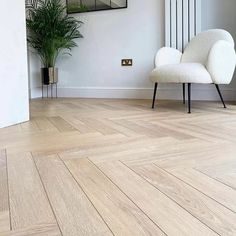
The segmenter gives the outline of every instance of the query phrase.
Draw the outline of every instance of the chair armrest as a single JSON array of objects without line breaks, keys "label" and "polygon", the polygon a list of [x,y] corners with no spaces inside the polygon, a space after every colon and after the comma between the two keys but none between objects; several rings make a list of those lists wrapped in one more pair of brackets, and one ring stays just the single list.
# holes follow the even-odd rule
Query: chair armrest
[{"label": "chair armrest", "polygon": [[228,42],[223,40],[220,40],[214,44],[209,53],[208,58],[206,65],[206,67],[211,76],[214,83],[217,84],[229,84],[232,80],[236,64],[236,56],[234,48],[234,46]]},{"label": "chair armrest", "polygon": [[156,67],[164,65],[173,64],[179,64],[181,61],[182,53],[180,51],[173,48],[167,47],[162,47],[157,53],[155,59],[155,65]]}]

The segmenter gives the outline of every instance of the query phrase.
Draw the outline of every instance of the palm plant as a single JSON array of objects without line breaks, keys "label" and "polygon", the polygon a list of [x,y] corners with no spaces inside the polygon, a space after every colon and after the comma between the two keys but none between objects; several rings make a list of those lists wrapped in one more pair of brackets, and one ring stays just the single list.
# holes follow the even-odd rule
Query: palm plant
[{"label": "palm plant", "polygon": [[65,53],[71,55],[70,52],[72,48],[77,46],[75,39],[81,38],[83,37],[80,32],[79,29],[82,23],[81,21],[77,21],[75,18],[71,17],[66,14],[66,6],[61,3],[61,0],[38,0],[38,4],[31,7],[28,11],[27,25],[28,33],[27,39],[29,44],[36,52],[39,56],[45,68],[51,68],[55,67],[56,60],[60,54]]}]

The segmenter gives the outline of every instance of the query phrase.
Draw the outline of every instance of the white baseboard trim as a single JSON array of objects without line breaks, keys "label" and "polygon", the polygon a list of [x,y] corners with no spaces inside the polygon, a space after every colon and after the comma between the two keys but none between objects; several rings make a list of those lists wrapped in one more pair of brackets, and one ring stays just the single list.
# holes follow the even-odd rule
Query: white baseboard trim
[{"label": "white baseboard trim", "polygon": [[[58,97],[73,98],[106,98],[129,99],[152,99],[153,93],[153,88],[112,88],[90,87],[64,88],[60,87],[58,90]],[[192,89],[192,100],[199,100],[218,101],[219,97],[215,88],[213,87],[201,88],[197,87]],[[163,100],[163,99],[170,100],[182,100],[182,88],[164,87],[160,87],[157,92],[157,98]],[[222,88],[221,90],[224,97],[225,101],[236,101],[236,90],[232,89]],[[41,87],[36,88],[32,88],[30,92],[32,98],[38,98],[42,96]],[[50,88],[49,90],[49,97],[50,95]]]}]

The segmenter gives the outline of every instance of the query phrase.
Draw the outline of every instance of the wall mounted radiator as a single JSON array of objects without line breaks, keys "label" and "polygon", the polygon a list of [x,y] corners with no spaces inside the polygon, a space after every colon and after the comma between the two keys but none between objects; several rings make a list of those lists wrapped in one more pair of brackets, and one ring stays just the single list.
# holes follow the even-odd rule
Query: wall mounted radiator
[{"label": "wall mounted radiator", "polygon": [[193,37],[201,31],[201,0],[165,0],[165,46],[176,48],[182,52],[186,45],[191,39]]}]

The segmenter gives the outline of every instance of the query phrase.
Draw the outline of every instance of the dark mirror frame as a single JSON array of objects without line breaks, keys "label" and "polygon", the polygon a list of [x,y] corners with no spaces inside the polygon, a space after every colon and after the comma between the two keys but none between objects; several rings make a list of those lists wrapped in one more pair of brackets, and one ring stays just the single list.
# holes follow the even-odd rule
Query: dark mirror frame
[{"label": "dark mirror frame", "polygon": [[[68,9],[69,0],[66,0],[67,12],[67,14],[75,14],[89,12],[100,11],[109,10],[113,10],[124,9],[128,8],[128,0],[125,1],[126,5],[125,7],[112,8],[100,9],[89,10],[85,9],[80,11],[70,12]],[[95,1],[96,3],[96,0]],[[96,4],[95,5],[96,7]]]}]

